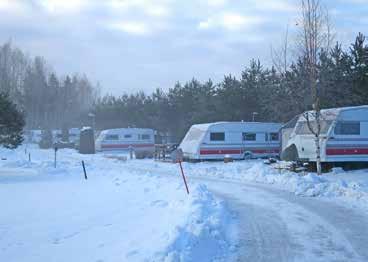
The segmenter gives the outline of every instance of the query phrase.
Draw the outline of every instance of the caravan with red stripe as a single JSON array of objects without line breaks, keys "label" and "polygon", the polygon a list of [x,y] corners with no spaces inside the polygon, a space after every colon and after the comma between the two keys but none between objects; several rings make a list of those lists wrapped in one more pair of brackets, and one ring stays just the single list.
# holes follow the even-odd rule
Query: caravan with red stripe
[{"label": "caravan with red stripe", "polygon": [[190,128],[179,147],[183,150],[185,159],[190,160],[223,160],[227,154],[234,159],[259,158],[262,157],[273,157],[278,156],[280,147],[279,132],[282,124],[274,123],[242,122],[215,122],[217,123],[200,124],[194,125]]},{"label": "caravan with red stripe", "polygon": [[[368,162],[368,106],[358,106],[356,107],[347,107],[331,109],[326,109],[321,111],[321,134],[320,138],[321,154],[321,161],[326,163],[343,162]],[[282,137],[282,149],[281,158],[285,160],[312,162],[316,162],[316,150],[315,137],[309,129],[305,115],[307,113],[311,114],[310,122],[312,127],[317,126],[311,112],[307,112],[295,118],[283,127],[281,131]]]},{"label": "caravan with red stripe", "polygon": [[101,132],[96,140],[96,151],[125,151],[132,150],[137,153],[138,152],[146,152],[152,155],[154,151],[155,147],[154,143],[155,135],[155,131],[151,129],[141,128],[120,128],[116,129],[112,129],[104,130]]}]

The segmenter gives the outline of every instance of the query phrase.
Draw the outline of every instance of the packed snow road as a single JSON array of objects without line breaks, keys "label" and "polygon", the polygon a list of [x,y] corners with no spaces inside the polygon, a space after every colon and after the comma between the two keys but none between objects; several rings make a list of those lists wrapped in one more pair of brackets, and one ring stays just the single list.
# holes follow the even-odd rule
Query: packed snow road
[{"label": "packed snow road", "polygon": [[193,180],[206,184],[209,190],[225,200],[229,208],[238,219],[239,255],[238,261],[368,261],[368,217],[356,211],[319,198],[299,197],[294,194],[274,189],[269,186],[246,182],[240,183],[216,179],[191,177]]}]

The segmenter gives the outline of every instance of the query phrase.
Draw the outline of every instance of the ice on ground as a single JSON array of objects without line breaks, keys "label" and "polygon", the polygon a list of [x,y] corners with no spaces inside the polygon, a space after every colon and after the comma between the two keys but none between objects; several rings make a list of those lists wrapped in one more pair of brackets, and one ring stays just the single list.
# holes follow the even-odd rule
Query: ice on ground
[{"label": "ice on ground", "polygon": [[[228,230],[231,221],[224,204],[210,193],[205,186],[190,182],[191,195],[187,196],[184,186],[180,180],[144,170],[135,170],[128,168],[129,163],[106,158],[102,155],[81,155],[72,150],[65,149],[57,151],[57,167],[54,168],[54,150],[42,150],[23,147],[13,151],[0,148],[0,156],[7,159],[0,162],[0,197],[2,201],[0,216],[0,261],[14,262],[51,261],[175,261],[225,261],[232,251],[235,240]],[[88,180],[84,179],[81,160],[85,160]],[[31,153],[31,162],[28,161],[28,153]],[[156,166],[153,162],[149,166]]]}]

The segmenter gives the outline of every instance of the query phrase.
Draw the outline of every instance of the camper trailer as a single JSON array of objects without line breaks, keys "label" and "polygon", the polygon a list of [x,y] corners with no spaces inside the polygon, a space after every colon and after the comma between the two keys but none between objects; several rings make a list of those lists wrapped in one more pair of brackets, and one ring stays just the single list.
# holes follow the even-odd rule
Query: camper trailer
[{"label": "camper trailer", "polygon": [[42,130],[30,130],[26,132],[27,140],[25,140],[29,143],[39,143],[41,141],[42,135]]},{"label": "camper trailer", "polygon": [[[321,154],[321,162],[368,162],[368,106],[358,106],[356,107],[347,107],[321,110],[321,134],[320,138]],[[313,112],[305,112],[298,117],[296,121],[292,121],[286,126],[282,128],[282,149],[281,158],[284,160],[293,161],[316,162],[316,150],[315,137],[308,126],[307,117],[312,128],[316,128],[316,122]]]},{"label": "camper trailer", "polygon": [[136,154],[142,152],[146,154],[146,156],[152,156],[154,152],[154,138],[155,134],[154,130],[150,129],[136,128],[121,128],[117,129],[112,129],[104,130],[101,132],[96,140],[96,151],[121,151],[133,149]]},{"label": "camper trailer", "polygon": [[[68,130],[68,138],[69,142],[75,143],[79,142],[80,133],[80,129],[78,128],[71,128],[69,129]],[[62,140],[63,135],[62,133],[63,131],[59,129],[55,129],[57,130],[52,130],[53,138],[53,140],[54,142],[58,142]]]},{"label": "camper trailer", "polygon": [[179,146],[183,151],[185,159],[194,161],[203,160],[223,160],[225,156],[235,159],[257,158],[266,157],[274,157],[279,155],[280,144],[279,137],[279,130],[282,124],[272,123],[242,122],[216,122],[218,123],[201,124],[193,125],[189,130]]}]

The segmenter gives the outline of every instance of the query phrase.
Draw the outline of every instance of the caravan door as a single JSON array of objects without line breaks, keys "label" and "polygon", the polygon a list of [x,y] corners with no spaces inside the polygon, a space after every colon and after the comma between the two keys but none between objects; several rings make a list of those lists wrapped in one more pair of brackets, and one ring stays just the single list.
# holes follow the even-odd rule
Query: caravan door
[{"label": "caravan door", "polygon": [[257,157],[257,144],[258,144],[261,137],[259,133],[251,131],[245,131],[247,132],[242,132],[241,137],[242,137],[243,149],[243,157],[246,159],[254,158]]}]

